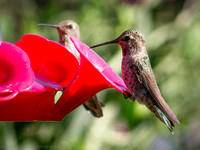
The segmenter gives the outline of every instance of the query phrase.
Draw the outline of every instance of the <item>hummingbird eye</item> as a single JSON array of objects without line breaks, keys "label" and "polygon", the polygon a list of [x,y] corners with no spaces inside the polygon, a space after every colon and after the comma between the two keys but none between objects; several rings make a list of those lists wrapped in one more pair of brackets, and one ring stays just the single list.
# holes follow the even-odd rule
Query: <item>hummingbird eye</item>
[{"label": "hummingbird eye", "polygon": [[70,30],[71,29],[73,28],[73,25],[71,24],[67,26]]},{"label": "hummingbird eye", "polygon": [[123,40],[124,41],[128,41],[132,38],[129,36],[125,36]]}]

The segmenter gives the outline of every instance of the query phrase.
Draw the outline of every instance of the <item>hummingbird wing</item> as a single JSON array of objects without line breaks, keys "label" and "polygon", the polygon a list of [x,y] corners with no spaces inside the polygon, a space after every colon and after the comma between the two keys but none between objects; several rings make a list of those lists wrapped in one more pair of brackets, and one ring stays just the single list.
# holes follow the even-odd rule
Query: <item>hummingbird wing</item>
[{"label": "hummingbird wing", "polygon": [[136,60],[135,67],[137,74],[138,81],[142,84],[151,95],[154,99],[156,103],[163,113],[172,121],[178,124],[180,124],[176,116],[165,101],[163,97],[162,97],[159,89],[156,82],[153,71],[151,67],[151,65],[148,57],[145,57],[145,58],[138,60]]}]

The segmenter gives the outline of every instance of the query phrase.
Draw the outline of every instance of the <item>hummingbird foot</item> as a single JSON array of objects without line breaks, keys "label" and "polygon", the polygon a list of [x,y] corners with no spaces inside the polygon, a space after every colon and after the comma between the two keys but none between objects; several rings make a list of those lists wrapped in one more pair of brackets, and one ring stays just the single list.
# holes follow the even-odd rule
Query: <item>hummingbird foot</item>
[{"label": "hummingbird foot", "polygon": [[132,94],[127,91],[126,92],[125,90],[123,94],[125,99],[126,99],[132,96]]},{"label": "hummingbird foot", "polygon": [[125,99],[129,98],[133,103],[136,99],[137,98],[135,94],[131,94],[131,93],[125,91],[126,93],[127,94],[123,94]]},{"label": "hummingbird foot", "polygon": [[135,94],[132,94],[130,98],[130,99],[133,103],[136,99],[137,98]]}]

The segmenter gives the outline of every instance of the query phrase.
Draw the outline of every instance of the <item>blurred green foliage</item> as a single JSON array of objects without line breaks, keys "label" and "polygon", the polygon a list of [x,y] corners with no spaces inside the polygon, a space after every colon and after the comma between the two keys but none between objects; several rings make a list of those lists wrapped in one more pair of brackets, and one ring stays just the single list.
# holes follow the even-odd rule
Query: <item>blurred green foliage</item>
[{"label": "blurred green foliage", "polygon": [[[0,0],[0,19],[3,35],[3,40],[14,43],[19,40],[25,34],[30,33],[39,34],[53,40],[58,41],[58,34],[56,30],[51,28],[37,26],[38,23],[47,23],[56,24],[60,21],[70,19],[75,21],[80,25],[81,39],[84,43],[90,46],[113,39],[129,28],[138,28],[145,34],[146,40],[146,44],[155,75],[161,91],[167,102],[179,118],[181,125],[175,127],[175,135],[171,135],[167,128],[144,106],[140,105],[136,102],[132,102],[125,100],[122,94],[112,89],[106,90],[98,93],[99,97],[105,102],[104,117],[99,119],[93,117],[84,110],[81,106],[69,114],[61,122],[0,122],[0,149],[11,150],[114,150],[147,150],[175,150],[179,149],[184,150],[195,150],[200,149],[200,103],[199,99],[200,83],[199,77],[200,71],[200,1],[196,0],[108,0],[103,0],[99,1],[89,0],[59,0],[55,1],[51,0]],[[103,57],[116,72],[120,74],[121,70],[121,49],[119,46],[110,45],[95,49],[98,54]]]}]

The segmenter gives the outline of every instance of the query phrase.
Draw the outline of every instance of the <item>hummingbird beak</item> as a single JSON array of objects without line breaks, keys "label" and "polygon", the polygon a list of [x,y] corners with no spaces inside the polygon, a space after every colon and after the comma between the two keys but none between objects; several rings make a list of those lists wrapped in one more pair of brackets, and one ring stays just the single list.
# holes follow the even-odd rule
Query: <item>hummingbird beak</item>
[{"label": "hummingbird beak", "polygon": [[111,41],[110,41],[96,45],[95,45],[89,48],[93,48],[105,45],[110,44],[117,44],[118,42],[118,40],[116,39]]},{"label": "hummingbird beak", "polygon": [[44,24],[42,23],[37,25],[42,26],[46,26],[53,27],[57,29],[60,29],[60,26],[59,25],[49,24]]}]

